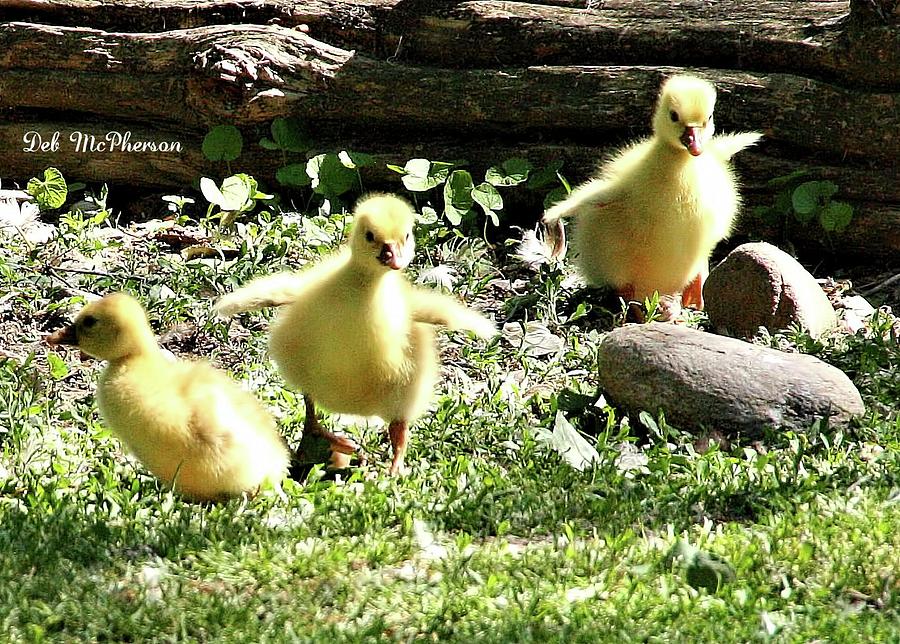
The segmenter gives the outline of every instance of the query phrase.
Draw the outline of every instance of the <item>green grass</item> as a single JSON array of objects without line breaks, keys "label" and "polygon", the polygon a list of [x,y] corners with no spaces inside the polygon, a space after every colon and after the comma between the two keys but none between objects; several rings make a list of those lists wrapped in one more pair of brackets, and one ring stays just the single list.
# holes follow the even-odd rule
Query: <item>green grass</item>
[{"label": "green grass", "polygon": [[[0,241],[0,337],[9,359],[0,362],[0,626],[8,641],[508,641],[887,641],[899,638],[900,474],[896,319],[884,314],[871,325],[870,337],[834,338],[820,344],[796,333],[779,341],[818,355],[847,371],[861,389],[871,413],[849,430],[815,426],[801,436],[772,432],[760,443],[735,442],[700,453],[696,440],[658,419],[626,419],[596,396],[596,344],[619,316],[567,282],[558,266],[530,270],[478,240],[464,239],[435,226],[419,229],[420,252],[412,276],[441,263],[457,269],[457,293],[503,320],[549,332],[537,349],[524,347],[510,330],[494,345],[449,334],[443,338],[444,375],[432,408],[414,427],[405,479],[387,478],[385,432],[374,427],[350,425],[375,462],[346,478],[329,481],[316,471],[304,484],[287,483],[285,500],[272,493],[212,506],[189,505],[156,484],[104,428],[95,409],[92,387],[101,366],[69,353],[54,361],[40,340],[81,306],[83,292],[132,291],[144,301],[164,345],[176,353],[203,355],[247,382],[277,415],[290,442],[297,442],[303,414],[296,393],[285,389],[264,353],[269,314],[242,316],[228,324],[211,316],[211,301],[255,275],[301,264],[340,242],[346,221],[339,217],[263,218],[240,231],[238,259],[183,259],[164,243],[134,227],[115,237],[110,226],[66,218],[56,238],[34,250],[14,235]],[[693,588],[665,556],[680,537],[731,562],[737,577],[714,592]],[[580,472],[567,463],[545,439],[560,410],[598,453],[595,462]]]}]

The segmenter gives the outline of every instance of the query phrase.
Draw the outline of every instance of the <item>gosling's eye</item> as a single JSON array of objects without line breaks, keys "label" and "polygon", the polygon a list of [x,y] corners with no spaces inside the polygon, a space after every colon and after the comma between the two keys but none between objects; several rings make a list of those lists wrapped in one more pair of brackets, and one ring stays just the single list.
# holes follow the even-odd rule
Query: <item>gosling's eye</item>
[{"label": "gosling's eye", "polygon": [[365,234],[365,238],[369,243],[374,242],[375,237],[373,232],[368,230]]},{"label": "gosling's eye", "polygon": [[97,319],[93,316],[89,315],[84,317],[81,321],[81,326],[86,329],[90,329],[97,323]]},{"label": "gosling's eye", "polygon": [[679,120],[679,116],[677,112],[673,110],[671,110],[669,115],[672,122],[676,122]]},{"label": "gosling's eye", "polygon": [[411,237],[411,233],[407,232],[409,233],[406,234],[405,241],[409,241],[410,237]]}]

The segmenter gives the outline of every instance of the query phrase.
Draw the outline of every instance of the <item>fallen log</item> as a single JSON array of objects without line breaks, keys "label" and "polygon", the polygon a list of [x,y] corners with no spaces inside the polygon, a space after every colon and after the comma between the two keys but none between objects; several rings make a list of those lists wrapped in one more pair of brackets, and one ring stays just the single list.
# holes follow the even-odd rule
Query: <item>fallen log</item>
[{"label": "fallen log", "polygon": [[[715,81],[719,89],[718,130],[758,129],[766,133],[764,145],[738,158],[750,206],[771,203],[775,190],[767,180],[799,170],[834,181],[857,212],[852,227],[829,241],[836,250],[888,257],[900,248],[896,231],[900,201],[900,34],[895,0],[853,3],[831,1],[686,3],[574,0],[433,2],[422,0],[172,0],[161,4],[139,0],[7,0],[0,25],[0,143],[7,152],[4,178],[24,180],[53,164],[72,179],[182,189],[201,175],[221,177],[224,168],[201,157],[198,145],[211,126],[237,124],[248,144],[235,167],[270,181],[282,158],[255,145],[273,119],[283,116],[303,117],[313,137],[309,156],[325,149],[355,149],[401,164],[408,158],[469,159],[475,172],[511,156],[525,156],[538,164],[554,153],[567,162],[565,172],[574,182],[583,179],[608,150],[648,131],[649,115],[661,78],[685,68]],[[24,136],[33,129],[44,137],[81,131],[102,137],[108,132],[131,132],[132,141],[181,141],[181,151],[77,152],[63,144],[51,153],[25,152]],[[769,224],[753,221],[750,207],[741,224],[752,234],[764,234]],[[370,173],[373,183],[397,178],[383,167]],[[823,235],[814,229],[800,236],[815,244]],[[535,219],[537,211],[522,214],[526,223]]]}]

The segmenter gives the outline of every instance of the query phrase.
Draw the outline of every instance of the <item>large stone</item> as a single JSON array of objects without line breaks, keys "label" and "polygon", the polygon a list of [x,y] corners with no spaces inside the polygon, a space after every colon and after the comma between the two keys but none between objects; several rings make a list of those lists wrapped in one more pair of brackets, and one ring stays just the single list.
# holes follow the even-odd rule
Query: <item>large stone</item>
[{"label": "large stone", "polygon": [[851,418],[864,413],[864,406],[858,390],[844,373],[812,356],[786,353],[735,339],[669,324],[628,325],[610,332],[599,346],[599,381],[607,399],[631,413],[664,411],[667,422],[686,431],[719,432],[727,437],[758,437],[766,427],[805,432],[817,419],[828,418],[831,425],[845,425]]},{"label": "large stone", "polygon": [[766,327],[770,332],[785,331],[791,324],[797,323],[814,337],[834,327],[837,322],[836,314],[826,295],[815,279],[797,260],[771,244],[761,242],[744,244],[734,250],[710,272],[704,287],[705,307],[714,328],[747,337],[755,335],[760,327]]}]

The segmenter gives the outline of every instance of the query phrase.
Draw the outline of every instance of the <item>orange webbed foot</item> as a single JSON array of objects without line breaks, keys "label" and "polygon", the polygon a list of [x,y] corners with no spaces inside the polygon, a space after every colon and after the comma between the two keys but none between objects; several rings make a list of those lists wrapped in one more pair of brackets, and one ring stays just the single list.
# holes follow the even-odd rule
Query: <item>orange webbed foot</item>
[{"label": "orange webbed foot", "polygon": [[316,414],[314,401],[308,396],[304,396],[306,411],[304,423],[304,436],[317,436],[326,440],[331,451],[330,463],[332,467],[340,469],[348,467],[350,463],[350,455],[358,454],[362,462],[364,462],[364,456],[359,445],[349,437],[337,434],[327,430],[322,426]]},{"label": "orange webbed foot", "polygon": [[388,430],[393,452],[393,457],[389,472],[393,476],[406,474],[406,469],[404,463],[408,440],[408,423],[403,420],[395,420],[390,423]]}]

